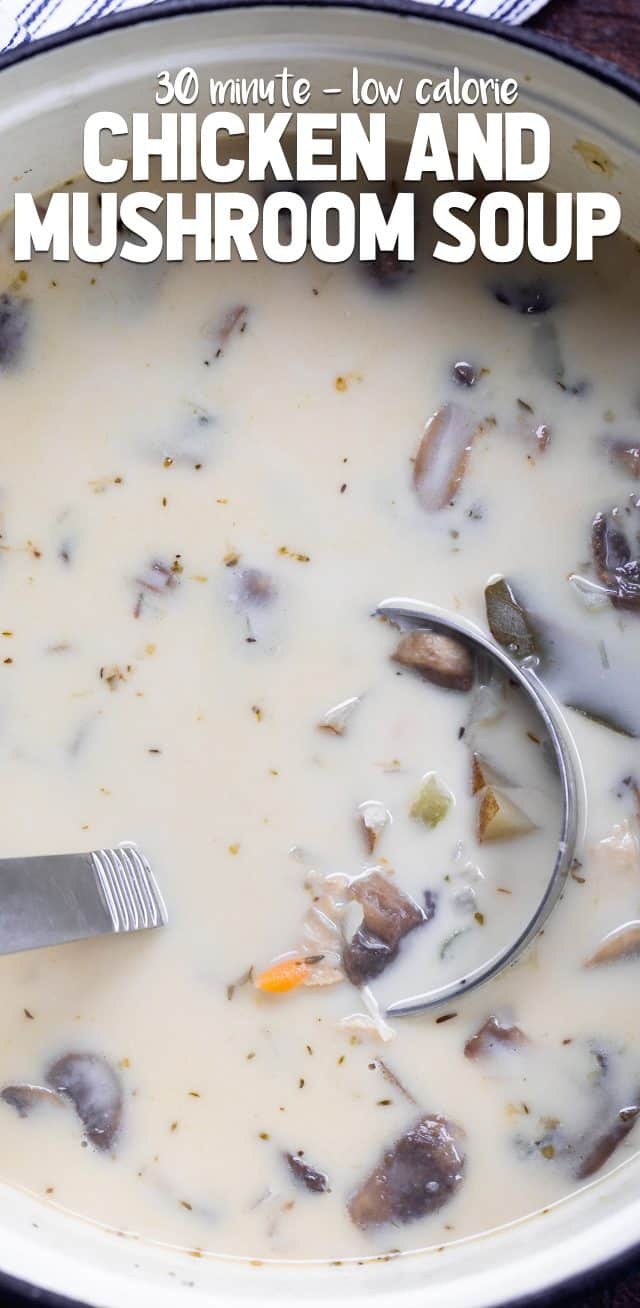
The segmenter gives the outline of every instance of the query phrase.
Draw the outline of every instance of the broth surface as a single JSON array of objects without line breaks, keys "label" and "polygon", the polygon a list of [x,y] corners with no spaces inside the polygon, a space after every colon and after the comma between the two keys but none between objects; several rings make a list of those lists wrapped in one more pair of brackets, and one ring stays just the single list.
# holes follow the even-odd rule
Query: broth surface
[{"label": "broth surface", "polygon": [[[105,1058],[122,1086],[122,1119],[110,1148],[94,1147],[71,1103],[44,1102],[23,1116],[0,1101],[0,1177],[67,1209],[119,1230],[189,1248],[260,1259],[355,1258],[444,1244],[539,1210],[635,1153],[640,1043],[633,997],[639,964],[632,941],[622,959],[585,967],[606,935],[639,915],[637,655],[640,614],[618,604],[617,579],[638,554],[640,398],[637,357],[638,250],[622,236],[601,245],[595,265],[549,269],[430,262],[426,230],[414,270],[300,264],[60,265],[40,257],[24,273],[11,266],[9,223],[0,230],[0,388],[4,451],[0,484],[0,763],[4,856],[96,848],[134,838],[149,856],[170,907],[167,930],[1,958],[0,1084],[42,1084],[52,1063],[72,1052]],[[322,902],[374,868],[415,902],[425,920],[412,929],[370,990],[381,1006],[463,969],[488,939],[502,944],[535,903],[552,868],[559,818],[555,780],[533,722],[508,742],[499,723],[478,728],[476,692],[438,688],[391,659],[401,634],[371,616],[386,595],[413,595],[486,624],[484,588],[497,575],[507,578],[541,640],[544,674],[564,704],[584,765],[589,805],[584,845],[564,896],[539,939],[514,969],[444,1011],[385,1024],[348,980],[269,995],[254,980],[287,951],[328,960],[300,934],[315,899]],[[427,1114],[461,1127],[461,1175],[444,1203],[422,1216],[357,1225],[348,1203],[396,1142]],[[474,431],[466,467],[440,509],[426,508],[413,481],[425,422],[442,405],[459,405]],[[473,749],[507,769],[506,787],[537,824],[526,836],[479,843],[470,768]],[[630,556],[610,539],[607,583],[592,554],[592,521],[617,505]],[[454,801],[433,828],[410,812],[428,773]],[[369,800],[389,814],[371,851],[357,812]],[[514,1036],[464,1049],[491,1015]],[[326,714],[354,697],[343,731],[327,730]],[[362,924],[339,906],[341,941]],[[327,1179],[311,1185],[288,1154]]]}]

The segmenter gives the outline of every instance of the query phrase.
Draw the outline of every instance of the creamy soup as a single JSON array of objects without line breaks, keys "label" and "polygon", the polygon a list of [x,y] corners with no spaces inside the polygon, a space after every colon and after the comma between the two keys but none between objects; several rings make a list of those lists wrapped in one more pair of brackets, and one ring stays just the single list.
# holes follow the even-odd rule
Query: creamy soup
[{"label": "creamy soup", "polygon": [[[640,1044],[635,1009],[640,949],[638,636],[640,631],[640,391],[637,362],[638,251],[625,237],[602,243],[594,266],[448,266],[432,262],[426,222],[414,268],[383,255],[374,266],[300,264],[58,265],[41,256],[23,272],[12,266],[10,222],[0,229],[0,387],[3,451],[0,491],[0,775],[4,856],[91,849],[135,839],[149,857],[168,901],[169,926],[147,934],[82,943],[0,959],[0,1177],[56,1205],[117,1230],[188,1249],[256,1259],[355,1259],[442,1245],[541,1210],[629,1159],[639,1145]],[[410,595],[471,618],[519,657],[533,657],[565,711],[585,769],[586,829],[561,902],[520,963],[487,985],[419,1018],[387,1019],[388,1003],[456,978],[513,939],[536,906],[554,866],[561,820],[557,777],[541,725],[511,686],[480,672],[460,645],[397,629],[372,614],[388,595]]]}]

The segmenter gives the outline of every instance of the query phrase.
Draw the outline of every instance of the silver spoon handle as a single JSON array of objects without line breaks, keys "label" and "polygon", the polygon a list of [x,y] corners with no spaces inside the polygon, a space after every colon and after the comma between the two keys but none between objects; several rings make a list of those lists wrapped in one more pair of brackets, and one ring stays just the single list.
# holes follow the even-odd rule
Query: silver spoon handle
[{"label": "silver spoon handle", "polygon": [[136,845],[128,842],[116,847],[78,854],[0,859],[0,955],[54,945],[105,934],[137,931],[164,925],[167,921],[167,910],[149,863]]}]

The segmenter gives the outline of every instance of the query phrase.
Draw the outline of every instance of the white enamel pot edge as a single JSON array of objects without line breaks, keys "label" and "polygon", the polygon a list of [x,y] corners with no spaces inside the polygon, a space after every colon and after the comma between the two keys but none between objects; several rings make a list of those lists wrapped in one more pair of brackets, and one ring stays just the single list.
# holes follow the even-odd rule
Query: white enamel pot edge
[{"label": "white enamel pot edge", "polygon": [[[640,88],[595,62],[559,56],[521,33],[433,13],[413,0],[360,0],[350,4],[225,2],[169,2],[154,9],[129,13],[0,58],[0,212],[9,207],[14,188],[41,190],[79,172],[82,121],[93,108],[152,109],[153,80],[159,68],[188,64],[219,77],[289,68],[311,75],[316,85],[331,85],[355,63],[381,77],[445,76],[456,63],[465,73],[518,77],[522,87],[521,106],[542,109],[553,124],[554,162],[548,183],[560,189],[614,189],[621,197],[627,231],[640,235]],[[99,1308],[123,1308],[135,1298],[136,1308],[180,1308],[196,1301],[247,1308],[305,1302],[347,1308],[372,1300],[379,1308],[493,1308],[546,1295],[553,1287],[587,1277],[640,1248],[640,1161],[630,1160],[576,1198],[504,1231],[428,1254],[364,1266],[251,1266],[161,1249],[76,1221],[28,1196],[0,1186],[0,1291],[3,1275],[24,1282],[27,1296],[46,1302],[57,1295]],[[609,162],[607,176],[589,164],[589,151],[575,149],[576,142],[595,144]],[[394,112],[391,129],[400,138],[411,129],[411,102]]]}]

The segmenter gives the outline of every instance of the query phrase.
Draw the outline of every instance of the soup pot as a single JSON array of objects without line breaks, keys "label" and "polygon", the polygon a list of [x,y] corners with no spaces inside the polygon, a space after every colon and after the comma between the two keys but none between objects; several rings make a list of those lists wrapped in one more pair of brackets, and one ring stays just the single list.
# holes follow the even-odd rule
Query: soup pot
[{"label": "soup pot", "polygon": [[[15,189],[40,192],[81,171],[82,123],[94,110],[161,112],[153,101],[158,71],[193,67],[205,87],[209,77],[273,76],[285,66],[312,81],[315,90],[308,108],[326,109],[322,86],[350,87],[352,66],[386,81],[447,78],[456,67],[464,77],[516,77],[520,86],[519,109],[543,112],[550,122],[553,147],[547,186],[564,190],[613,190],[621,200],[626,231],[640,236],[640,87],[606,66],[515,30],[470,20],[408,0],[309,0],[257,3],[252,0],[171,0],[157,8],[139,9],[26,46],[0,58],[0,213],[10,207]],[[305,1303],[350,1308],[374,1301],[379,1308],[496,1308],[549,1295],[561,1285],[572,1287],[640,1251],[640,1155],[572,1197],[543,1212],[489,1234],[428,1252],[358,1265],[257,1265],[150,1245],[122,1232],[99,1229],[9,1187],[0,1186],[0,1276],[5,1287],[49,1304],[73,1301],[102,1308],[182,1308],[186,1304],[237,1305],[248,1308]],[[416,110],[410,97],[388,111],[389,134],[401,140],[411,132]],[[331,109],[352,109],[348,99],[334,96]],[[452,127],[456,110],[440,106]]]}]

